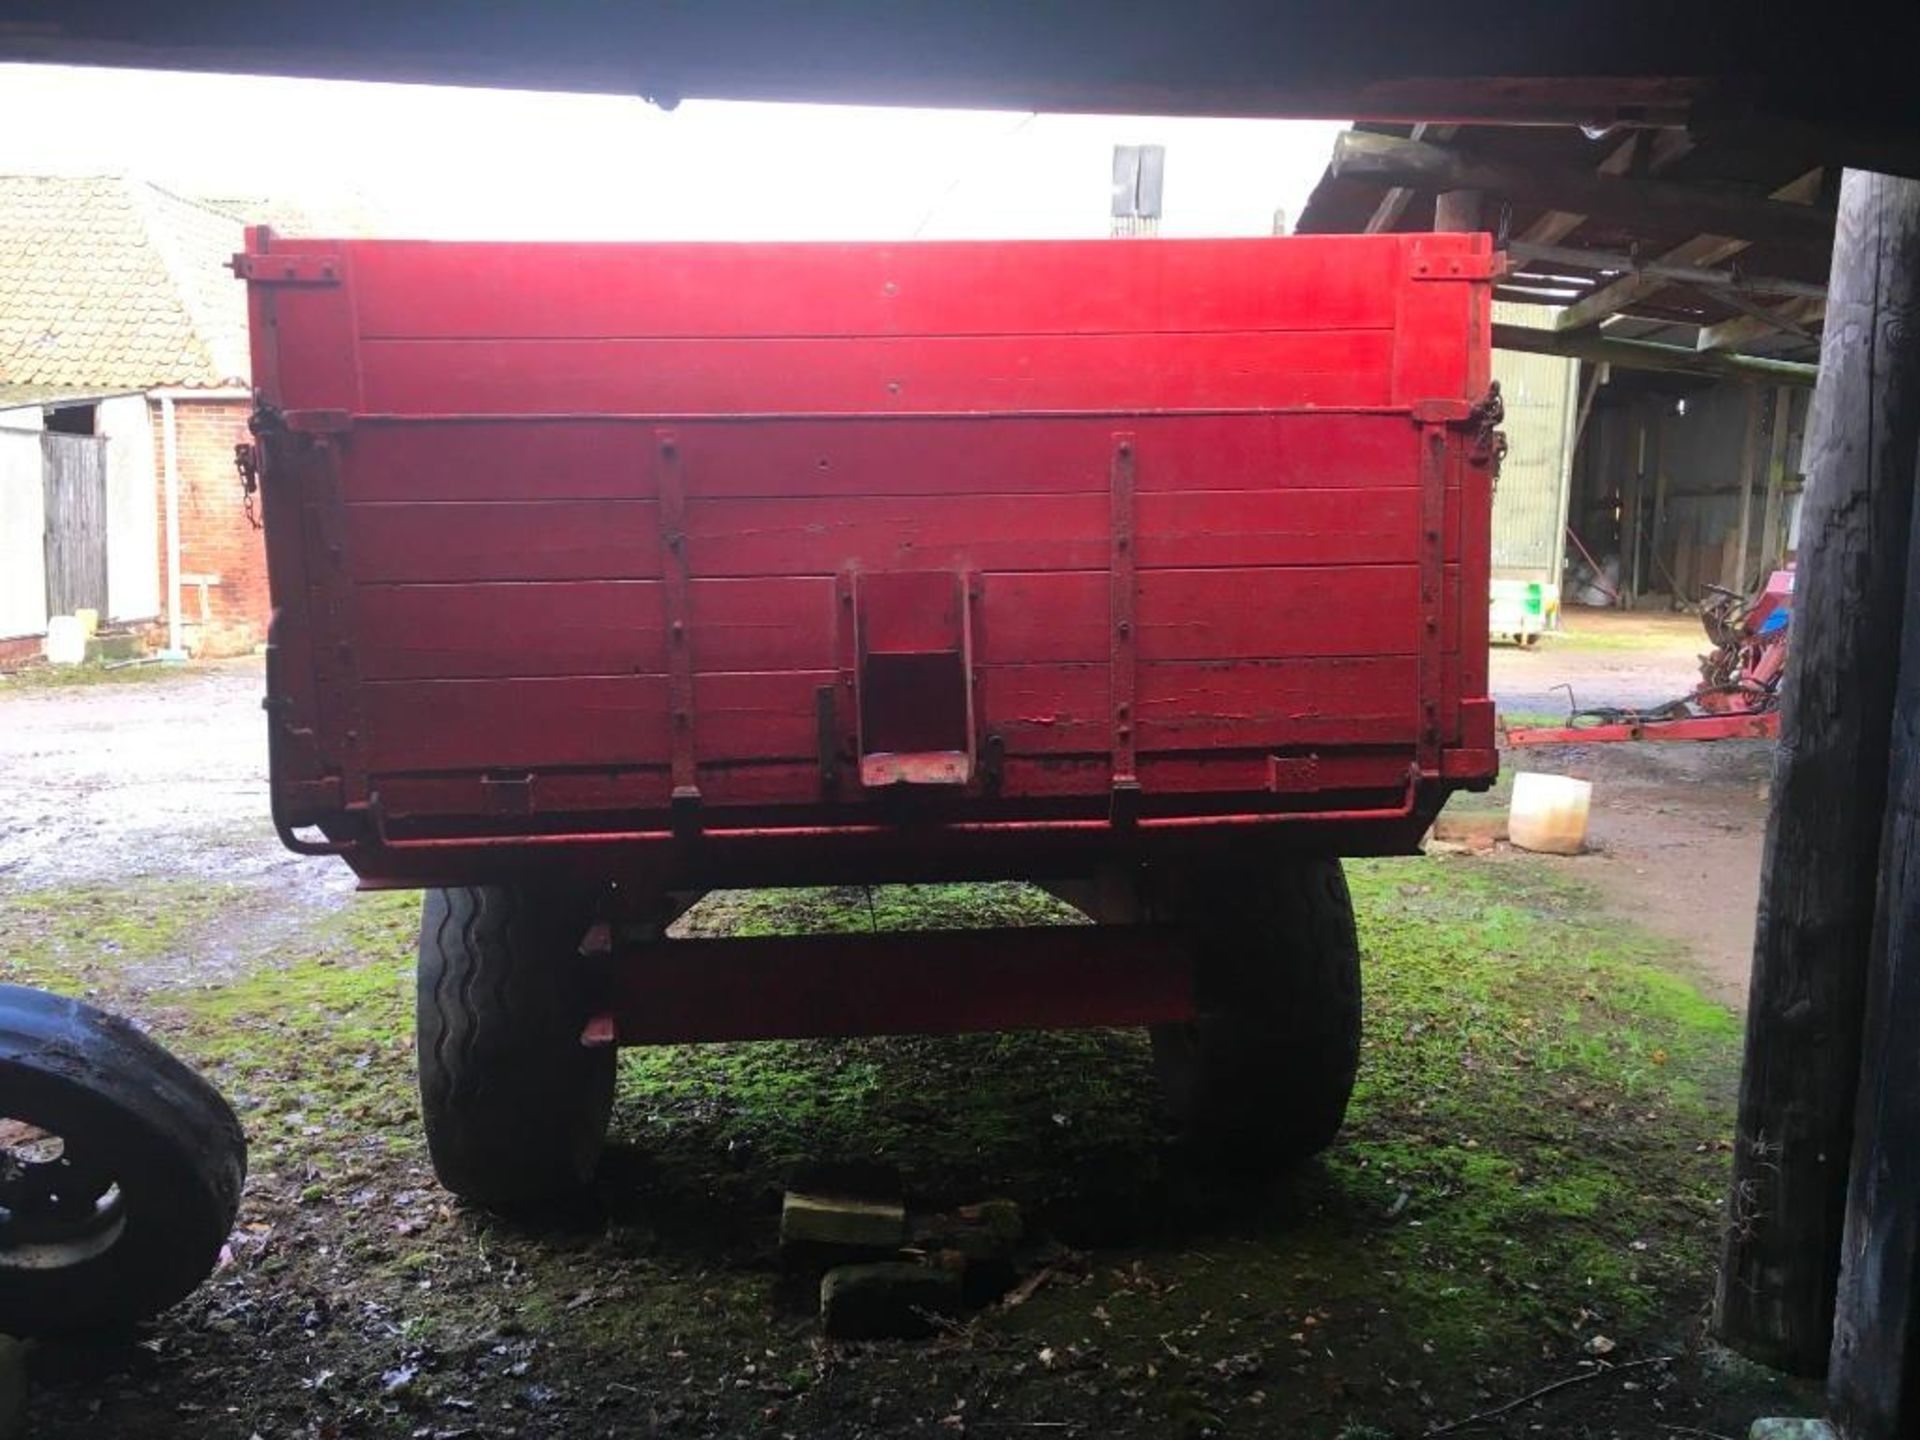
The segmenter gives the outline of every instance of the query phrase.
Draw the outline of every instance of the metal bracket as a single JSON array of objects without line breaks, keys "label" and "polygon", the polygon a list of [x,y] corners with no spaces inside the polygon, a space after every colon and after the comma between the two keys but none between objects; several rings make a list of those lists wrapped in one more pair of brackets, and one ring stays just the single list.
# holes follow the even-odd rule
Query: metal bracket
[{"label": "metal bracket", "polygon": [[656,432],[657,450],[656,478],[663,557],[663,587],[668,634],[669,716],[674,827],[677,833],[690,826],[697,832],[700,797],[695,759],[693,658],[691,654],[690,571],[685,530],[684,482],[680,452],[674,433],[664,430]]},{"label": "metal bracket", "polygon": [[339,256],[318,254],[241,252],[233,256],[228,266],[238,278],[254,283],[270,285],[332,286],[342,284],[343,264]]},{"label": "metal bracket", "polygon": [[1421,427],[1419,569],[1419,690],[1418,751],[1421,771],[1437,771],[1441,737],[1441,704],[1443,683],[1444,563],[1444,532],[1449,444],[1447,427],[1435,424]]},{"label": "metal bracket", "polygon": [[820,779],[822,788],[830,797],[835,790],[838,782],[840,741],[836,707],[836,684],[817,686],[815,693],[816,738]]},{"label": "metal bracket", "polygon": [[1415,281],[1485,281],[1499,278],[1506,270],[1505,256],[1496,251],[1480,254],[1451,251],[1438,253],[1424,245],[1416,244],[1410,251],[1409,278]]},{"label": "metal bracket", "polygon": [[1285,756],[1275,754],[1268,757],[1268,789],[1275,794],[1286,794],[1307,792],[1322,788],[1320,757],[1316,754]]},{"label": "metal bracket", "polygon": [[488,813],[504,815],[528,816],[534,813],[534,773],[529,772],[515,775],[482,775],[480,782]]},{"label": "metal bracket", "polygon": [[299,434],[336,434],[348,432],[352,427],[352,413],[345,410],[321,409],[303,409],[283,412],[281,418],[287,431]]}]

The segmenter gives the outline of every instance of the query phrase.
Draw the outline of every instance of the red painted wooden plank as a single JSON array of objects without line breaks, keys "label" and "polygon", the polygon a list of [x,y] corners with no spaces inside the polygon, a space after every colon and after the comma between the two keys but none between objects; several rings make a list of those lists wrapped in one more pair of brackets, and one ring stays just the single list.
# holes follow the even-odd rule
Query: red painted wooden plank
[{"label": "red painted wooden plank", "polygon": [[655,578],[662,572],[657,507],[653,501],[584,500],[543,502],[358,504],[345,507],[348,555],[353,577],[360,582],[622,579]]},{"label": "red painted wooden plank", "polygon": [[1415,554],[1419,507],[1417,491],[1409,489],[1370,491],[1292,489],[1288,490],[1160,492],[1138,498],[1137,541],[1140,567],[1274,566],[1304,563],[1361,565],[1411,561]]},{"label": "red painted wooden plank", "polygon": [[[697,574],[833,574],[848,569],[1086,570],[1106,567],[1109,552],[1108,499],[1104,494],[1022,496],[985,493],[968,496],[853,496],[834,501],[816,499],[694,500],[688,507],[689,552]],[[1143,495],[1139,500],[1140,562],[1143,568],[1412,561],[1417,496],[1410,490],[1375,492],[1291,490]]]},{"label": "red painted wooden plank", "polygon": [[662,415],[1035,410],[1102,412],[1388,404],[1393,331],[1348,331],[832,340],[778,339],[640,340],[364,341],[360,348],[362,403],[370,412],[404,414],[656,413]]},{"label": "red painted wooden plank", "polygon": [[462,501],[654,498],[654,443],[649,429],[629,421],[580,419],[564,421],[514,422],[491,421],[359,426],[352,431],[343,449],[343,492],[347,501],[428,500]]},{"label": "red painted wooden plank", "polygon": [[[667,661],[662,586],[653,580],[365,586],[359,593],[359,674],[372,680],[665,673]],[[832,667],[833,589],[828,579],[803,579],[697,580],[690,589],[695,672]]]},{"label": "red painted wooden plank", "polygon": [[663,762],[669,745],[666,685],[664,676],[368,682],[361,687],[368,770],[372,772],[536,768],[552,766],[613,766]]},{"label": "red painted wooden plank", "polygon": [[[1416,646],[1412,603],[1418,572],[1407,566],[1148,571],[1141,574],[1138,612],[1142,658],[1153,660],[1412,653]],[[986,574],[979,644],[983,662],[991,664],[1103,660],[1107,653],[1107,601],[1105,572]],[[1329,614],[1341,617],[1338,625],[1328,624]]]},{"label": "red painted wooden plank", "polygon": [[[1142,751],[1219,748],[1410,743],[1414,735],[1416,667],[1411,657],[1218,663],[1148,663],[1140,665],[1137,691],[1138,745]],[[979,684],[987,730],[1002,735],[1009,754],[1091,754],[1105,751],[1109,738],[1107,667],[1092,664],[987,667]]]},{"label": "red painted wooden plank", "polygon": [[[362,687],[370,772],[658,764],[667,752],[667,703],[664,677],[648,676],[372,681]],[[1390,744],[1411,740],[1414,722],[1414,663],[1406,657],[1265,662],[1141,664],[1138,685],[1140,750]],[[1002,735],[1010,754],[1103,754],[1108,743],[1107,674],[1104,665],[985,667],[979,684],[986,731]],[[696,737],[701,763],[809,758],[816,752],[814,692],[835,677],[821,671],[696,676]]]},{"label": "red painted wooden plank", "polygon": [[1405,269],[1406,237],[1162,241],[1123,249],[1105,241],[867,243],[563,245],[347,241],[365,335],[451,338],[652,336],[977,334],[1246,329],[1351,329],[1391,325],[1394,289]]},{"label": "red painted wooden plank", "polygon": [[[690,496],[716,498],[1013,493],[1105,493],[1112,423],[1106,418],[944,416],[888,419],[822,418],[734,423],[723,421],[685,422],[676,426]],[[476,500],[652,497],[650,430],[638,422],[594,419],[521,421],[495,419],[364,424],[353,431],[344,451],[343,489],[349,500]],[[1411,488],[1415,483],[1414,427],[1402,414],[1157,415],[1130,419],[1139,456],[1137,492]]]},{"label": "red painted wooden plank", "polygon": [[[636,765],[663,761],[669,746],[667,687],[664,676],[643,676],[374,681],[361,686],[370,772]],[[823,671],[764,674],[720,674],[695,676],[696,743],[699,760],[803,758],[816,754],[814,691],[836,677]]]},{"label": "red painted wooden plank", "polygon": [[[670,789],[667,767],[539,771],[529,797],[534,815],[656,811],[664,829]],[[717,811],[730,807],[781,808],[784,823],[817,823],[830,817],[821,804],[819,771],[812,762],[777,761],[705,766],[701,772],[702,804]],[[1180,752],[1141,755],[1137,769],[1148,796],[1267,794],[1270,749],[1200,753]],[[486,817],[499,824],[493,791],[477,772],[441,775],[384,775],[375,777],[388,818],[400,821]],[[1105,755],[1080,757],[1012,755],[1005,763],[999,796],[1006,801],[1083,798],[1107,802],[1111,775]],[[1395,789],[1405,782],[1407,754],[1397,749],[1316,751],[1315,775],[1320,788],[1327,790]],[[1000,809],[993,801],[968,800],[975,815]],[[877,806],[881,797],[865,796]]]}]

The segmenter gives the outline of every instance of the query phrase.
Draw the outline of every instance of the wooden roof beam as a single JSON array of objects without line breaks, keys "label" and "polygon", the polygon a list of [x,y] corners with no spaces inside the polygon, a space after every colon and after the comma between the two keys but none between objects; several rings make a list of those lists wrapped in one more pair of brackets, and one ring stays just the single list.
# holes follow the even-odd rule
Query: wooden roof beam
[{"label": "wooden roof beam", "polygon": [[[1559,241],[1583,224],[1588,217],[1583,213],[1558,210],[1548,210],[1536,218],[1519,237],[1523,241],[1545,245]],[[1623,175],[1630,170],[1640,150],[1642,132],[1634,131],[1596,167],[1596,173],[1604,175]],[[1685,134],[1685,130],[1661,131],[1662,135]],[[1658,168],[1650,163],[1649,169]]]},{"label": "wooden roof beam", "polygon": [[[1640,273],[1626,275],[1593,293],[1561,314],[1557,327],[1560,331],[1574,331],[1595,325],[1665,287],[1668,282],[1643,269]],[[1699,235],[1657,257],[1656,265],[1711,266],[1749,247],[1750,240],[1714,234]],[[1766,203],[1793,209],[1797,203],[1811,214],[1824,214],[1811,206],[1811,198],[1817,194],[1822,171],[1816,167],[1773,192]]]},{"label": "wooden roof beam", "polygon": [[[1699,266],[1646,261],[1629,254],[1515,240],[1509,250],[1517,261],[1629,274],[1644,274],[1675,283],[1743,294],[1773,295],[1823,299],[1827,293],[1825,283],[1795,280],[1774,276],[1750,275],[1736,269],[1716,269]],[[1531,277],[1515,274],[1514,279],[1523,281]]]},{"label": "wooden roof beam", "polygon": [[[1415,192],[1409,187],[1395,187],[1388,188],[1363,228],[1363,234],[1389,233],[1394,230]],[[1412,127],[1410,138],[1416,140],[1442,140],[1452,138],[1458,127],[1451,125],[1437,125],[1423,122]]]},{"label": "wooden roof beam", "polygon": [[1628,307],[1666,288],[1673,283],[1657,274],[1659,268],[1675,266],[1711,266],[1749,247],[1747,241],[1717,235],[1702,235],[1662,253],[1653,267],[1626,274],[1594,291],[1561,313],[1556,328],[1565,333],[1591,328]]},{"label": "wooden roof beam", "polygon": [[1657,180],[1598,175],[1579,169],[1528,166],[1476,156],[1420,141],[1350,130],[1337,137],[1330,168],[1335,177],[1366,180],[1423,191],[1476,190],[1513,199],[1524,198],[1553,208],[1657,229],[1710,230],[1748,242],[1775,241],[1822,248],[1831,244],[1833,216],[1824,209],[1721,189]]},{"label": "wooden roof beam", "polygon": [[1818,337],[1808,326],[1819,323],[1824,317],[1826,300],[1797,298],[1776,307],[1759,306],[1729,293],[1718,293],[1715,298],[1741,311],[1740,315],[1700,329],[1696,343],[1697,351],[1728,351],[1775,333],[1790,333],[1810,342]]},{"label": "wooden roof beam", "polygon": [[1573,333],[1498,323],[1493,326],[1493,344],[1497,349],[1553,355],[1616,365],[1624,369],[1645,369],[1712,378],[1733,378],[1807,387],[1813,386],[1819,368],[1815,365],[1714,351],[1700,351],[1646,341],[1620,339],[1591,333]]}]

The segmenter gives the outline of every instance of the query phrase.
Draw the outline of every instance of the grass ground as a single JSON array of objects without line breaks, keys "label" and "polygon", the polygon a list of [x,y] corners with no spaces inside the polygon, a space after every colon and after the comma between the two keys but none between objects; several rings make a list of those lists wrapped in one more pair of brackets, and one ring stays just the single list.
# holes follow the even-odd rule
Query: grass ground
[{"label": "grass ground", "polygon": [[[35,1358],[37,1434],[175,1436],[952,1435],[1413,1437],[1567,1375],[1595,1377],[1474,1429],[1475,1434],[1576,1436],[1734,1435],[1754,1413],[1795,1400],[1699,1342],[1726,1173],[1737,1020],[1671,971],[1663,944],[1600,920],[1590,897],[1551,862],[1435,858],[1351,864],[1369,983],[1364,1065],[1345,1137],[1322,1161],[1268,1188],[1222,1188],[1189,1172],[1155,1119],[1145,1037],[1125,1031],[647,1049],[623,1056],[614,1148],[591,1204],[543,1225],[512,1225],[461,1209],[433,1185],[413,1115],[410,1009],[414,896],[360,896],[197,980],[176,961],[206,945],[245,949],[246,917],[281,900],[258,885],[96,887],[0,897],[0,972],[134,1013],[227,1091],[252,1137],[252,1174],[230,1265],[131,1345],[42,1348]],[[772,1249],[778,1197],[796,1163],[833,1158],[886,1160],[925,1208],[1009,1195],[1026,1207],[1044,1280],[1027,1301],[922,1344],[830,1345],[819,1339],[807,1290],[781,1277]],[[716,896],[693,919],[710,934],[1058,919],[1038,891],[1001,885]]]}]

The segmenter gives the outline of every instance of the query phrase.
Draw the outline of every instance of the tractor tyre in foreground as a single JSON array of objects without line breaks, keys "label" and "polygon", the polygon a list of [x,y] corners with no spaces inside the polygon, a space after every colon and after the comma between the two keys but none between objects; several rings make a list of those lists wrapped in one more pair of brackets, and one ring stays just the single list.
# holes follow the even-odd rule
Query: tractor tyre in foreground
[{"label": "tractor tyre in foreground", "polygon": [[215,1267],[236,1215],[246,1168],[246,1140],[232,1109],[210,1084],[126,1021],[77,1001],[20,986],[0,985],[0,1334],[42,1335],[124,1327],[164,1310],[191,1292]]},{"label": "tractor tyre in foreground", "polygon": [[479,886],[427,891],[423,906],[417,977],[417,1052],[422,1114],[433,1167],[442,1184],[464,1199],[490,1208],[514,1212],[564,1200],[583,1190],[596,1170],[615,1093],[615,1047],[582,1045],[582,1033],[592,1008],[593,967],[577,952],[588,923],[587,906],[566,895],[521,886]]},{"label": "tractor tyre in foreground", "polygon": [[1153,1051],[1166,1105],[1178,1128],[1206,1160],[1237,1170],[1269,1171],[1316,1154],[1330,1144],[1340,1129],[1357,1072],[1360,1045],[1361,993],[1359,954],[1352,901],[1338,860],[1291,860],[1274,869],[1236,869],[1199,876],[1181,890],[1177,918],[1191,926],[1196,940],[1196,1020],[1152,1028]]}]

